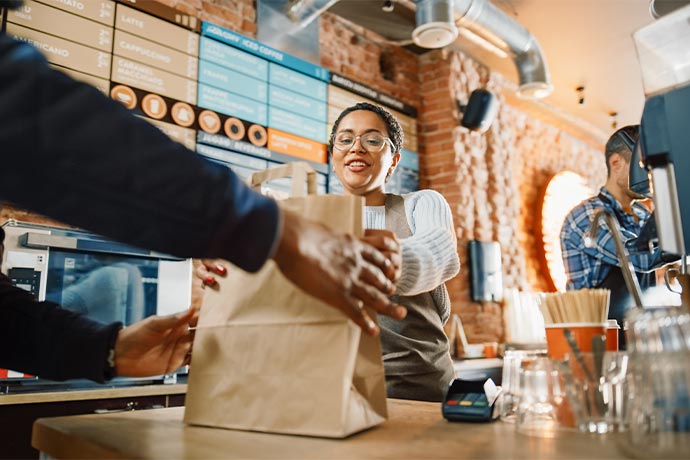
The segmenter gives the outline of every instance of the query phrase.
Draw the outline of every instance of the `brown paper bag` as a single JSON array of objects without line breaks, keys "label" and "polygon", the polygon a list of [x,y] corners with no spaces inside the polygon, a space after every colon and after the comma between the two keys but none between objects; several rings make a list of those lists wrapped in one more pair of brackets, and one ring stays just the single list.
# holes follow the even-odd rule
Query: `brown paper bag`
[{"label": "brown paper bag", "polygon": [[[282,275],[273,261],[269,261],[257,274],[250,274],[230,266],[227,277],[219,279],[219,290],[206,290],[196,333],[186,399],[185,422],[198,425],[246,430],[329,437],[343,437],[378,424],[387,418],[385,381],[379,339],[361,333],[360,329],[342,313],[300,290]],[[362,198],[313,194],[316,188],[315,174],[306,163],[296,163],[257,173],[252,179],[254,185],[289,174],[293,175],[293,195],[304,195],[304,181],[308,184],[309,195],[284,199],[281,204],[305,217],[358,236],[362,234]]]}]

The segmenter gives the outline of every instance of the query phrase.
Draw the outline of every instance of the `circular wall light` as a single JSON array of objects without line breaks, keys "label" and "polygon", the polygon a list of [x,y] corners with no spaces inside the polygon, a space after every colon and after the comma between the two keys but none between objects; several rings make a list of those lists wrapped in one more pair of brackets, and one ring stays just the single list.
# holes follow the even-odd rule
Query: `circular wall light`
[{"label": "circular wall light", "polygon": [[564,220],[572,208],[584,200],[594,195],[594,191],[587,183],[586,179],[575,172],[563,171],[552,176],[540,194],[538,202],[537,223],[536,227],[537,245],[542,272],[546,274],[547,282],[551,291],[565,291],[567,279],[561,253],[560,234]]}]

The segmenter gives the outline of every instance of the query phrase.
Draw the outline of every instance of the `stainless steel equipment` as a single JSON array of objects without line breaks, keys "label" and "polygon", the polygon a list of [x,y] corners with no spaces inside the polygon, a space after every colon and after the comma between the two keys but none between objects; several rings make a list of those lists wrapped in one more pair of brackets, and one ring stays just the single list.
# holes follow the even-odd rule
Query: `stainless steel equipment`
[{"label": "stainless steel equipment", "polygon": [[[107,323],[117,321],[129,325],[151,315],[175,313],[189,308],[191,300],[192,265],[190,259],[182,259],[118,243],[84,231],[14,221],[10,220],[3,225],[6,234],[5,243],[5,252],[0,270],[10,278],[14,285],[31,293],[40,301],[52,301],[67,309],[81,313],[95,320]],[[25,378],[24,374],[0,370],[0,381]]]}]

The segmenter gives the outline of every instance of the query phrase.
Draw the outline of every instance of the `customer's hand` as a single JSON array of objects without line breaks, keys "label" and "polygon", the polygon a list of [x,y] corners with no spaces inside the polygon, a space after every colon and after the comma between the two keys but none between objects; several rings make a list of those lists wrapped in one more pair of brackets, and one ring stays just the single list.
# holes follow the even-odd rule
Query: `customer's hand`
[{"label": "customer's hand", "polygon": [[391,263],[384,272],[389,279],[395,283],[400,278],[402,271],[402,257],[399,243],[394,233],[390,230],[376,229],[367,229],[362,240],[366,243],[377,249],[388,258]]},{"label": "customer's hand", "polygon": [[198,311],[193,308],[177,314],[166,316],[151,316],[120,330],[115,345],[115,366],[118,375],[133,377],[160,375],[172,372],[182,366],[189,363],[194,334],[189,326],[195,326],[198,318]]},{"label": "customer's hand", "polygon": [[292,212],[284,210],[282,234],[277,251],[273,258],[281,271],[288,279],[309,294],[342,311],[369,334],[376,335],[379,331],[364,307],[368,307],[379,313],[398,319],[405,318],[406,309],[393,303],[388,296],[395,292],[395,283],[385,275],[390,272],[391,261],[377,249],[349,235],[336,232],[323,225],[306,220]]}]

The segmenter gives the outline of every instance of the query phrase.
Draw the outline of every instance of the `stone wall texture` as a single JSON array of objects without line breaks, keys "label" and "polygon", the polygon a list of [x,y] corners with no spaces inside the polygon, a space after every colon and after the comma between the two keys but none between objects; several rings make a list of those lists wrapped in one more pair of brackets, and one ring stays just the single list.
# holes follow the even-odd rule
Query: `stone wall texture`
[{"label": "stone wall texture", "polygon": [[[563,170],[571,170],[584,176],[593,188],[604,184],[605,172],[602,150],[595,142],[573,136],[545,117],[536,117],[509,104],[501,93],[509,85],[505,80],[459,52],[431,51],[419,56],[387,42],[375,34],[327,12],[321,19],[320,49],[322,66],[388,94],[419,109],[418,124],[422,187],[438,190],[448,200],[454,215],[459,254],[462,266],[459,275],[448,282],[454,312],[460,315],[470,342],[503,340],[502,309],[499,303],[474,303],[470,299],[467,247],[469,240],[497,241],[501,243],[504,287],[537,291],[547,289],[545,274],[540,267],[535,230],[540,218],[535,211],[539,195],[551,175]],[[160,2],[254,38],[257,30],[255,3],[251,0],[159,0]],[[500,109],[492,127],[484,134],[473,133],[459,126],[455,100],[466,101],[471,91],[482,86],[499,94]],[[26,220],[44,220],[13,208],[5,208],[0,218],[16,217]]]}]

